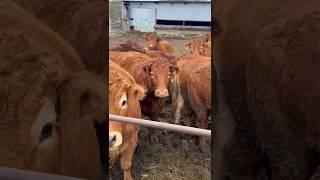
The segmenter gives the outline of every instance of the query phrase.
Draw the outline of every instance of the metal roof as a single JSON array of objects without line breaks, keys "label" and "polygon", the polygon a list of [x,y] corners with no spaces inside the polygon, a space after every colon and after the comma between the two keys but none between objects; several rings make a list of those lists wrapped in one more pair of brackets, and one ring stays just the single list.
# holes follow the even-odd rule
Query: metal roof
[{"label": "metal roof", "polygon": [[211,0],[123,0],[123,2],[174,2],[172,3],[177,2],[211,2]]}]

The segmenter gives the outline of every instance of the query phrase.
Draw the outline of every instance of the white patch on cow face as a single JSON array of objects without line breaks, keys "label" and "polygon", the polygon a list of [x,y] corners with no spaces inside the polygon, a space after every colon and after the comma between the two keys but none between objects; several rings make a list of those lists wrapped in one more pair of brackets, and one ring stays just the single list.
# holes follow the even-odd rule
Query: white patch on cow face
[{"label": "white patch on cow face", "polygon": [[45,97],[42,100],[42,104],[43,104],[38,113],[36,117],[36,119],[32,126],[31,130],[31,134],[33,141],[33,145],[36,146],[46,147],[54,142],[57,137],[56,128],[57,123],[56,120],[56,115],[54,103],[49,99],[49,98]]},{"label": "white patch on cow face", "polygon": [[119,101],[119,106],[122,110],[123,109],[127,108],[127,103],[128,105],[127,101],[127,97],[126,93],[123,93]]}]

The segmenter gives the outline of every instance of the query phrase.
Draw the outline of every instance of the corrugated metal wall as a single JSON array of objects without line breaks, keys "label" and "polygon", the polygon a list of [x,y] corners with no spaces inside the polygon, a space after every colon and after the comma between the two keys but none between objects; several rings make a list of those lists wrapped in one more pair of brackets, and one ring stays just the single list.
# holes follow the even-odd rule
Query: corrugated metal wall
[{"label": "corrugated metal wall", "polygon": [[[146,32],[154,31],[154,27],[157,20],[181,21],[182,22],[186,21],[199,22],[211,22],[211,2],[153,2],[151,1],[147,2],[125,1],[126,6],[123,6],[122,14],[123,22],[122,27],[124,31],[128,30],[131,25],[134,29]],[[153,9],[154,15],[150,15],[150,13],[145,15],[140,12],[151,12],[150,9]],[[128,12],[125,10],[127,6]]]},{"label": "corrugated metal wall", "polygon": [[211,6],[210,2],[206,3],[182,3],[180,2],[176,3],[158,2],[158,4],[154,2],[130,2],[129,8],[138,8],[136,7],[144,8],[155,8],[157,9],[157,13],[156,15],[157,19],[167,20],[171,20],[192,21],[211,21]]}]

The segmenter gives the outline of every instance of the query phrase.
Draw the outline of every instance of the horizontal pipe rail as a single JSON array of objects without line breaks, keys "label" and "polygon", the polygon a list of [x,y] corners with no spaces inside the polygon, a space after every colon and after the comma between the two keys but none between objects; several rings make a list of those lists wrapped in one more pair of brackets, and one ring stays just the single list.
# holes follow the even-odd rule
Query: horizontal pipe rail
[{"label": "horizontal pipe rail", "polygon": [[204,136],[211,137],[211,132],[210,130],[197,128],[179,125],[166,123],[153,121],[151,120],[146,120],[135,118],[121,116],[113,115],[109,114],[109,120],[118,122],[134,124],[152,128],[155,128],[165,130],[173,131],[183,133],[200,136]]},{"label": "horizontal pipe rail", "polygon": [[78,178],[63,176],[57,175],[44,173],[32,171],[30,171],[18,169],[4,167],[0,167],[0,179],[2,180],[6,179],[7,180],[85,180],[83,179]]}]

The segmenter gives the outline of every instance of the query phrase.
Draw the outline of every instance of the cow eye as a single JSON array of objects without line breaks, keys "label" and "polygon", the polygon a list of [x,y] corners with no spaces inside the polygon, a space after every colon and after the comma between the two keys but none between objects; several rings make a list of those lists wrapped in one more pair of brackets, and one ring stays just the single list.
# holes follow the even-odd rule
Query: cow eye
[{"label": "cow eye", "polygon": [[121,107],[125,107],[127,105],[127,101],[126,100],[122,101],[121,106]]},{"label": "cow eye", "polygon": [[127,97],[124,93],[122,96],[122,98],[121,96],[119,103],[121,109],[122,107],[122,109],[127,107]]},{"label": "cow eye", "polygon": [[47,139],[51,137],[53,133],[54,126],[55,125],[51,123],[47,123],[42,129],[41,134],[39,138],[40,142],[42,142]]}]

